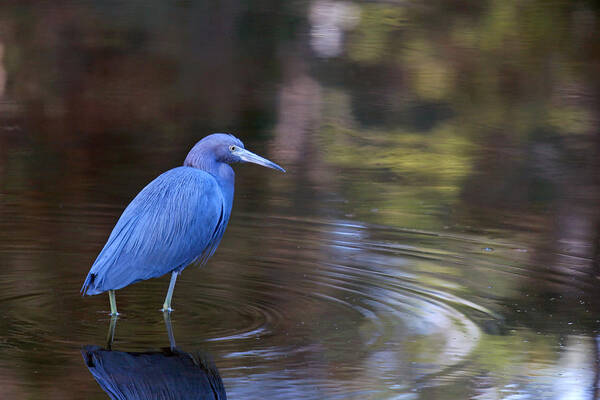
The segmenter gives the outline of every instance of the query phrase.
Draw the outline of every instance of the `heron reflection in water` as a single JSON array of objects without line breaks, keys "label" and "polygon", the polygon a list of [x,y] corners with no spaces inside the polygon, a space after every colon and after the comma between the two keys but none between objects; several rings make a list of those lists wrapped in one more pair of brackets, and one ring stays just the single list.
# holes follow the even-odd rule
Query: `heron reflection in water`
[{"label": "heron reflection in water", "polygon": [[226,394],[222,380],[216,367],[210,360],[207,355],[200,352],[185,352],[177,348],[174,340],[169,314],[165,313],[165,322],[171,346],[160,351],[136,352],[128,352],[111,350],[117,318],[112,318],[109,330],[107,348],[92,345],[84,346],[82,350],[82,354],[87,367],[101,388],[114,400],[153,399],[188,399],[221,400],[226,399]]}]

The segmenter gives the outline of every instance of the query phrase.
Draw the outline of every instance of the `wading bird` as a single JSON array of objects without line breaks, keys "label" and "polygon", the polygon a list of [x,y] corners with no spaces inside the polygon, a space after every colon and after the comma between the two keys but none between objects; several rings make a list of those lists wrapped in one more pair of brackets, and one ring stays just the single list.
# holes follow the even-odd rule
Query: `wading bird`
[{"label": "wading bird", "polygon": [[286,172],[280,166],[245,149],[243,143],[233,135],[218,133],[202,138],[188,153],[183,166],[172,169],[160,175],[146,186],[126,208],[113,229],[104,247],[93,264],[85,280],[81,291],[83,295],[93,295],[108,291],[112,316],[118,315],[114,291],[136,282],[172,273],[162,312],[170,312],[172,295],[178,274],[192,262],[206,263],[215,251],[224,233],[230,216],[233,200],[235,174],[230,164],[242,162],[249,162]]}]

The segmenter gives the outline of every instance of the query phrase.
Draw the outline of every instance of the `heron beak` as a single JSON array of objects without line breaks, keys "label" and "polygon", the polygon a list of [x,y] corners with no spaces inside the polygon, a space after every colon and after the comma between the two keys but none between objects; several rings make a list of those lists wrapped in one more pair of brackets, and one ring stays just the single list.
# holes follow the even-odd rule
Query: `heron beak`
[{"label": "heron beak", "polygon": [[249,151],[244,149],[238,148],[234,154],[238,156],[242,161],[247,162],[254,163],[266,167],[278,170],[285,173],[285,169],[275,163],[274,163],[269,160],[255,154]]}]

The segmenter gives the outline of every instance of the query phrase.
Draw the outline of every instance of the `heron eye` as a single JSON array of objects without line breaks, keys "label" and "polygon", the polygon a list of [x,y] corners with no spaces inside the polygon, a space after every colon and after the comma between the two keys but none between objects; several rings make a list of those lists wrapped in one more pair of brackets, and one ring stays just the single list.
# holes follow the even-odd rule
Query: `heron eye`
[{"label": "heron eye", "polygon": [[230,151],[233,151],[237,148],[233,145],[230,145],[229,148]]}]

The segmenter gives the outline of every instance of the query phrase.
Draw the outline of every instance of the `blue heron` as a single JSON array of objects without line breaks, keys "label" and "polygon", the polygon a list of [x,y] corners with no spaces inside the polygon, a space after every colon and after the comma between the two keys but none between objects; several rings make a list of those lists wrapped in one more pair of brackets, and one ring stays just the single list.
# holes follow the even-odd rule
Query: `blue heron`
[{"label": "blue heron", "polygon": [[230,163],[249,162],[286,172],[280,166],[245,149],[242,142],[231,134],[214,133],[198,141],[188,154],[182,166],[166,171],[144,187],[125,209],[111,233],[107,242],[93,264],[85,280],[81,291],[83,295],[94,295],[108,291],[112,316],[118,315],[114,291],[136,282],[172,273],[162,312],[170,312],[172,295],[178,274],[191,263],[205,264],[215,251],[224,233],[230,216],[233,200],[235,175]]}]

